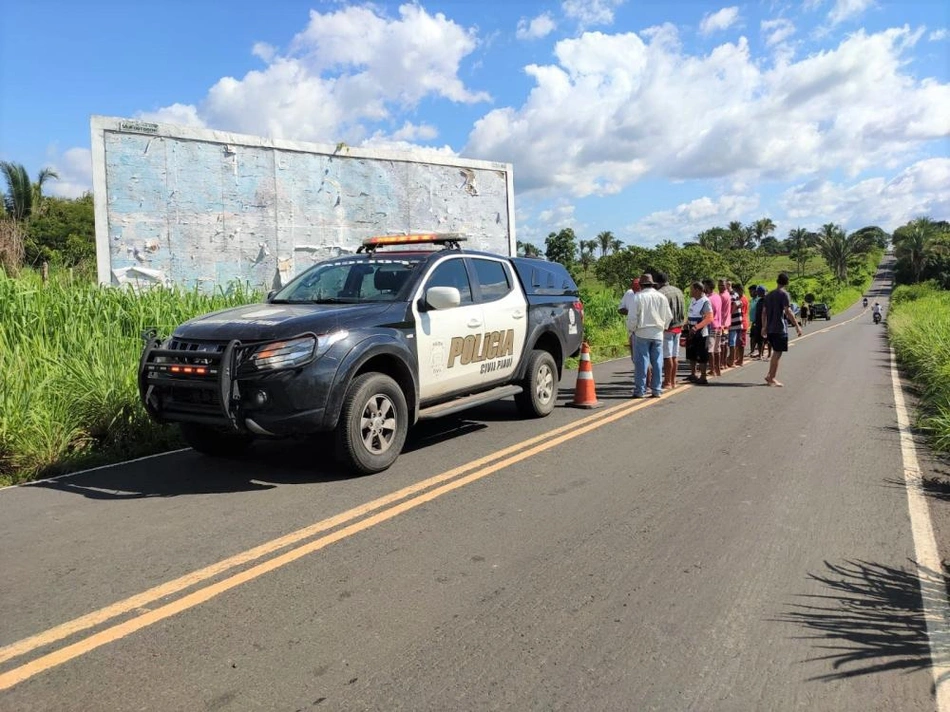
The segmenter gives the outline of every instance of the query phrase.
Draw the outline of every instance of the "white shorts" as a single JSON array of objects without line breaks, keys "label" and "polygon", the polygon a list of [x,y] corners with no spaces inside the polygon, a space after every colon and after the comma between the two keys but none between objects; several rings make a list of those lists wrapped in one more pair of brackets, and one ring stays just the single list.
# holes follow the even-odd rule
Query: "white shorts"
[{"label": "white shorts", "polygon": [[663,347],[663,358],[678,358],[680,347],[680,334],[678,333],[664,332]]}]

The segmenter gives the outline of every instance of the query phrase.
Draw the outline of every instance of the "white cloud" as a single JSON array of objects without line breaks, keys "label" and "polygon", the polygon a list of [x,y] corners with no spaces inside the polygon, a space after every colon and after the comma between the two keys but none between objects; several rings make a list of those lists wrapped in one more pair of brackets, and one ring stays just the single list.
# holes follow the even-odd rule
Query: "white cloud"
[{"label": "white cloud", "polygon": [[702,35],[707,35],[727,29],[735,23],[738,19],[738,6],[734,6],[724,8],[714,13],[710,13],[706,14],[700,24],[700,31]]},{"label": "white cloud", "polygon": [[457,154],[450,146],[434,147],[418,145],[417,141],[431,141],[438,136],[437,128],[428,124],[416,124],[406,121],[400,128],[390,134],[379,130],[362,142],[362,146],[367,147],[381,148],[409,152],[424,158],[428,156],[433,159],[443,159],[448,156],[457,156]]},{"label": "white cloud", "polygon": [[425,98],[440,98],[459,103],[476,103],[491,99],[486,92],[469,90],[458,76],[461,62],[478,47],[475,30],[462,27],[440,13],[430,14],[419,5],[407,4],[400,6],[398,19],[384,16],[373,6],[349,6],[327,14],[311,10],[308,26],[294,38],[285,54],[262,42],[254,45],[251,52],[265,63],[265,68],[248,72],[242,78],[226,77],[219,80],[197,106],[176,104],[142,115],[152,118],[275,137],[328,142],[343,140],[354,145],[373,135],[374,124],[391,121],[394,114],[415,107]]},{"label": "white cloud", "polygon": [[921,160],[900,171],[894,178],[874,177],[849,185],[817,179],[793,187],[784,192],[779,201],[791,221],[814,225],[835,222],[850,230],[873,224],[890,231],[921,215],[929,215],[941,220],[950,215],[950,158],[939,157]]},{"label": "white cloud", "polygon": [[783,18],[777,18],[773,20],[762,21],[760,26],[761,30],[766,36],[766,45],[770,47],[778,45],[782,43],[796,32],[796,28],[790,20]]},{"label": "white cloud", "polygon": [[828,18],[833,26],[841,23],[847,20],[855,18],[861,14],[868,8],[874,5],[874,0],[836,0],[835,5],[829,13]]},{"label": "white cloud", "polygon": [[528,21],[524,19],[519,20],[516,32],[516,37],[523,40],[538,39],[546,36],[556,29],[556,23],[548,13],[544,13]]},{"label": "white cloud", "polygon": [[560,197],[553,200],[537,200],[528,196],[516,201],[516,232],[518,241],[529,242],[539,247],[543,254],[545,238],[552,232],[557,232],[567,227],[572,227],[579,236],[583,234],[586,226],[579,224],[575,214],[576,206],[565,197]]},{"label": "white cloud", "polygon": [[583,27],[591,27],[597,25],[611,25],[614,20],[614,9],[623,4],[624,0],[563,0],[562,5],[562,10],[569,19],[575,20]]},{"label": "white cloud", "polygon": [[841,168],[854,175],[869,168],[904,162],[927,142],[950,137],[950,85],[934,79],[918,79],[907,72],[907,53],[919,36],[906,27],[870,34],[858,30],[835,47],[795,62],[778,59],[771,66],[752,56],[747,40],[722,44],[704,56],[685,52],[673,27],[667,25],[642,33],[647,41],[634,34],[586,33],[577,38],[561,40],[555,46],[556,64],[527,66],[524,71],[536,82],[522,106],[493,109],[475,124],[462,155],[514,163],[518,191],[566,192],[575,196],[615,193],[646,176],[657,179],[726,178],[748,181],[784,180]]},{"label": "white cloud", "polygon": [[158,123],[166,123],[182,125],[201,128],[205,126],[204,121],[199,117],[197,109],[193,105],[189,105],[177,103],[151,112],[138,112],[135,117],[141,120]]},{"label": "white cloud", "polygon": [[44,193],[66,198],[77,198],[92,189],[92,169],[91,152],[88,148],[73,147],[60,154],[54,146],[48,151],[49,159],[49,166],[57,172],[59,178],[50,180],[44,184]]},{"label": "white cloud", "polygon": [[930,41],[940,41],[946,39],[950,34],[947,28],[940,28],[933,31],[929,34],[928,39]]},{"label": "white cloud", "polygon": [[759,206],[759,199],[758,195],[738,194],[724,194],[715,199],[706,196],[681,204],[670,210],[653,212],[623,230],[623,234],[633,236],[626,241],[645,246],[655,245],[667,240],[682,242],[693,240],[698,233],[716,225],[723,225],[733,220],[748,221],[761,215],[752,215]]}]

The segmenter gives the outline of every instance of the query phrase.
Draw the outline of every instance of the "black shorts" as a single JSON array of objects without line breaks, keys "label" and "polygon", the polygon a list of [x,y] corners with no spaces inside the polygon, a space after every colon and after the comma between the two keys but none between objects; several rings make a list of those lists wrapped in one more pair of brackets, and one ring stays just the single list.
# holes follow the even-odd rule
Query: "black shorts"
[{"label": "black shorts", "polygon": [[686,350],[686,357],[688,361],[694,361],[701,364],[708,364],[709,354],[707,348],[707,342],[706,337],[702,336],[700,332],[691,332]]},{"label": "black shorts", "polygon": [[787,333],[768,333],[768,342],[774,352],[788,352],[788,337]]}]

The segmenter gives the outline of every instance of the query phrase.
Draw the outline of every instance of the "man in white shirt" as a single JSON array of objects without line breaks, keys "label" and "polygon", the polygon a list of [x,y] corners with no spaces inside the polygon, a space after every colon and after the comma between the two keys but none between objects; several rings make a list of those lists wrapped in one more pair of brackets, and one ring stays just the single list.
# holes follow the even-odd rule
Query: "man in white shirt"
[{"label": "man in white shirt", "polygon": [[673,317],[667,297],[656,290],[651,273],[645,273],[639,278],[641,291],[636,295],[635,303],[627,314],[627,330],[635,336],[634,351],[635,379],[633,398],[645,398],[648,368],[652,368],[651,397],[660,398],[662,391],[661,381],[663,372],[662,349],[664,332],[669,326]]}]

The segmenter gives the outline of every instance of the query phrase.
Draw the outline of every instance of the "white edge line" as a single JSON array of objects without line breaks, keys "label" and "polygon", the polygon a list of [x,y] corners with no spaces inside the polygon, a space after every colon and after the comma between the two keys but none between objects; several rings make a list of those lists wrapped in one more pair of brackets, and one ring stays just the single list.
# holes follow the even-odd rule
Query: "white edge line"
[{"label": "white edge line", "polygon": [[[910,419],[902,389],[894,351],[890,348],[890,368],[900,439],[903,468],[913,540],[918,568],[918,579],[931,654],[931,668],[934,681],[934,693],[937,712],[950,712],[950,663],[947,659],[950,648],[950,612],[941,561],[924,492],[916,445],[910,427]],[[931,573],[924,578],[919,571],[922,566]]]},{"label": "white edge line", "polygon": [[35,485],[43,483],[54,482],[63,479],[102,470],[167,456],[187,451],[192,448],[181,448],[175,450],[152,454],[128,460],[112,463],[38,480],[31,480],[26,482],[0,487],[0,492],[7,490]]}]

